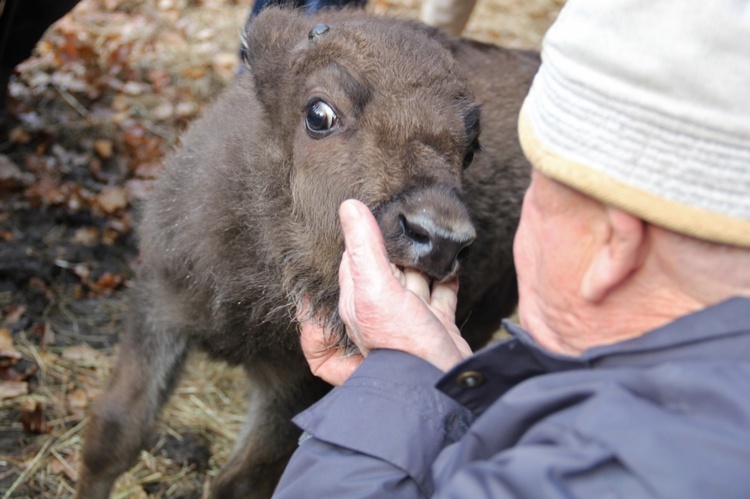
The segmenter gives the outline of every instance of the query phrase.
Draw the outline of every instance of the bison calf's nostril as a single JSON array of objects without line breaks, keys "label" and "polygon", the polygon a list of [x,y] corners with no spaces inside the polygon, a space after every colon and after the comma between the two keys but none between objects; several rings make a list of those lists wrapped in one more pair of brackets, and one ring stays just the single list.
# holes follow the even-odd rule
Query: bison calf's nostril
[{"label": "bison calf's nostril", "polygon": [[472,246],[474,242],[473,238],[467,242],[459,251],[455,259],[456,262],[460,260],[464,260],[468,257],[471,252]]},{"label": "bison calf's nostril", "polygon": [[431,235],[430,230],[422,225],[418,222],[409,220],[402,213],[399,217],[400,222],[404,235],[409,239],[421,245],[429,245],[431,242]]}]

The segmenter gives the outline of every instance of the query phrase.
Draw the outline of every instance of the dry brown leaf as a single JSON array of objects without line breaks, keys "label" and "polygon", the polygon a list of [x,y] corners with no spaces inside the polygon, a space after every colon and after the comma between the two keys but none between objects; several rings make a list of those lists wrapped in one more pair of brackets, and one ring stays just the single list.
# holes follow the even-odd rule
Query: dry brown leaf
[{"label": "dry brown leaf", "polygon": [[113,152],[113,143],[111,140],[103,139],[98,139],[93,142],[93,148],[96,153],[102,158],[106,159],[111,157]]},{"label": "dry brown leaf", "polygon": [[0,330],[0,366],[5,365],[12,365],[22,358],[22,356],[19,351],[15,348],[11,333],[7,328],[3,327]]},{"label": "dry brown leaf", "polygon": [[117,94],[113,99],[111,107],[114,111],[118,112],[125,113],[129,112],[130,107],[130,103],[125,95]]},{"label": "dry brown leaf", "polygon": [[146,180],[135,179],[129,180],[126,184],[126,188],[130,195],[131,199],[135,199],[140,200],[147,198],[146,197],[153,188],[153,182]]},{"label": "dry brown leaf", "polygon": [[15,126],[9,133],[8,139],[9,138],[11,142],[18,144],[28,144],[32,139],[31,135],[21,126]]},{"label": "dry brown leaf", "polygon": [[78,480],[77,465],[75,461],[66,457],[65,462],[54,456],[50,460],[47,468],[49,473],[55,475],[65,474],[70,480],[74,481]]},{"label": "dry brown leaf", "polygon": [[105,7],[108,11],[114,11],[119,5],[121,3],[120,0],[103,0],[103,3]]},{"label": "dry brown leaf", "polygon": [[81,263],[74,265],[72,269],[74,274],[84,281],[88,280],[91,272],[89,268],[86,264]]},{"label": "dry brown leaf", "polygon": [[96,367],[100,366],[102,362],[102,358],[105,354],[84,343],[64,348],[60,355],[64,359],[72,361],[77,365],[81,367]]},{"label": "dry brown leaf", "polygon": [[88,226],[86,227],[82,227],[76,230],[73,236],[72,241],[77,244],[80,244],[86,246],[93,246],[99,241],[100,237],[99,231],[96,227]]},{"label": "dry brown leaf", "polygon": [[15,305],[11,304],[8,308],[7,313],[3,319],[3,322],[9,325],[12,325],[17,323],[25,313],[27,309],[27,307],[23,305]]},{"label": "dry brown leaf", "polygon": [[4,367],[0,367],[0,380],[6,382],[27,382],[31,376],[37,372],[38,368],[36,364],[30,363],[26,363],[24,364],[20,363],[16,365]]},{"label": "dry brown leaf", "polygon": [[78,209],[81,205],[81,200],[83,195],[81,186],[73,182],[68,182],[58,183],[50,177],[45,176],[39,182],[31,186],[25,190],[25,196],[36,205],[53,206],[67,205],[72,210]]},{"label": "dry brown leaf", "polygon": [[[163,145],[163,138],[156,135],[149,131],[144,126],[136,125],[126,129],[122,136],[126,150],[131,162],[132,168],[136,168],[139,165],[146,162],[158,162],[163,158],[164,152],[162,149]],[[178,109],[175,107],[175,112],[179,114]]]},{"label": "dry brown leaf", "polygon": [[110,214],[127,207],[128,203],[128,198],[126,190],[121,187],[105,187],[97,197],[97,201],[99,206],[105,213]]},{"label": "dry brown leaf", "polygon": [[216,55],[213,61],[213,67],[214,71],[224,78],[229,79],[235,74],[240,63],[238,56],[234,53],[223,52]]},{"label": "dry brown leaf", "polygon": [[6,155],[0,153],[0,184],[9,183],[18,183],[24,181],[24,175],[18,166]]},{"label": "dry brown leaf", "polygon": [[0,381],[4,382],[9,381],[15,382],[26,381],[23,379],[23,375],[20,371],[16,369],[16,366],[6,366],[4,367],[0,367]]},{"label": "dry brown leaf", "polygon": [[165,121],[170,119],[174,117],[175,111],[174,106],[170,103],[166,102],[160,104],[153,109],[152,114],[154,121]]},{"label": "dry brown leaf", "polygon": [[0,400],[10,399],[29,394],[28,387],[28,383],[23,381],[2,381],[0,384]]},{"label": "dry brown leaf", "polygon": [[125,276],[122,274],[116,274],[109,272],[105,272],[94,284],[95,288],[107,289],[111,290],[115,289],[121,285],[125,280]]},{"label": "dry brown leaf", "polygon": [[200,110],[199,106],[194,102],[180,102],[175,108],[175,116],[183,118],[188,118],[197,115]]},{"label": "dry brown leaf", "polygon": [[30,335],[38,338],[39,340],[40,351],[44,351],[48,345],[53,345],[55,342],[55,337],[54,333],[51,328],[48,327],[46,323],[41,322],[36,322],[29,330]]},{"label": "dry brown leaf", "polygon": [[206,75],[206,69],[201,67],[191,67],[183,70],[183,76],[190,79],[198,79]]},{"label": "dry brown leaf", "polygon": [[0,154],[0,180],[6,180],[16,178],[21,175],[21,171],[15,163],[9,157],[4,154]]},{"label": "dry brown leaf", "polygon": [[89,402],[89,398],[86,391],[80,388],[77,388],[66,395],[66,404],[69,411],[75,416],[79,418],[83,418]]},{"label": "dry brown leaf", "polygon": [[122,87],[121,91],[128,95],[134,96],[138,96],[151,91],[151,87],[147,84],[142,83],[133,81],[127,81]]},{"label": "dry brown leaf", "polygon": [[147,79],[152,83],[154,92],[159,92],[169,86],[171,82],[171,77],[168,71],[161,67],[155,67],[151,68],[147,74]]},{"label": "dry brown leaf", "polygon": [[144,179],[155,179],[158,175],[162,168],[162,163],[157,161],[151,162],[145,162],[139,165],[135,168],[134,173],[137,178]]},{"label": "dry brown leaf", "polygon": [[51,430],[46,423],[45,416],[45,410],[43,404],[36,402],[33,410],[29,411],[25,410],[21,412],[21,421],[24,429],[27,433],[36,434],[49,433]]}]

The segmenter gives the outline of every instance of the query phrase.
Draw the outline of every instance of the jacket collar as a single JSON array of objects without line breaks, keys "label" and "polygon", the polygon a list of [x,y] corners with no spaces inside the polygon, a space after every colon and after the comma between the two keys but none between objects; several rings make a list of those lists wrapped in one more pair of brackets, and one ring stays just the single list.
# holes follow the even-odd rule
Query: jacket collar
[{"label": "jacket collar", "polygon": [[[666,325],[633,339],[589,349],[577,357],[560,355],[548,351],[536,343],[532,337],[519,326],[509,321],[504,321],[504,325],[511,335],[510,339],[484,349],[452,369],[435,386],[475,411],[519,383],[534,376],[577,369],[589,369],[623,367],[646,367],[669,361],[684,359],[702,360],[715,359],[750,359],[750,298],[735,297],[697,312],[681,317]],[[470,375],[475,377],[471,383],[464,383]]]}]

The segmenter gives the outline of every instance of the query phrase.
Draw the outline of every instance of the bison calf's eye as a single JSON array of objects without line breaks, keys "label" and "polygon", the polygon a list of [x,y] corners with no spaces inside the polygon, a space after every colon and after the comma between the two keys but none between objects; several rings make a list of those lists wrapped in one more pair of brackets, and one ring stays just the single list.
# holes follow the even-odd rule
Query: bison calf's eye
[{"label": "bison calf's eye", "polygon": [[464,170],[468,168],[472,163],[474,159],[476,153],[481,152],[482,148],[479,142],[476,139],[471,145],[467,151],[463,159],[463,164],[462,166]]},{"label": "bison calf's eye", "polygon": [[339,121],[338,117],[332,107],[321,99],[313,102],[308,106],[305,124],[309,134],[313,138],[321,138],[326,136],[338,127]]},{"label": "bison calf's eye", "polygon": [[469,150],[471,151],[467,152],[463,159],[463,164],[462,166],[464,170],[468,168],[472,163],[474,159],[475,153],[473,150]]}]

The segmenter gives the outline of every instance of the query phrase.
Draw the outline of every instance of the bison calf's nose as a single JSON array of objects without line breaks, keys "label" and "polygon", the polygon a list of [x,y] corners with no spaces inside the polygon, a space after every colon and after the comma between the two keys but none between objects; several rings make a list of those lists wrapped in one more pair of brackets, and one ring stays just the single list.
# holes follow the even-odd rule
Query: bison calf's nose
[{"label": "bison calf's nose", "polygon": [[475,238],[475,232],[473,226],[466,220],[450,226],[443,226],[425,211],[414,214],[399,214],[399,220],[403,234],[411,245],[410,252],[416,268],[426,273],[433,279],[440,280],[452,275],[457,270],[459,257],[473,242]]},{"label": "bison calf's nose", "polygon": [[476,238],[476,232],[466,205],[452,186],[438,185],[407,190],[377,209],[375,214],[383,234],[389,257],[393,263],[401,267],[413,268],[422,272],[434,281],[442,281],[455,275],[458,269],[460,257]]}]

